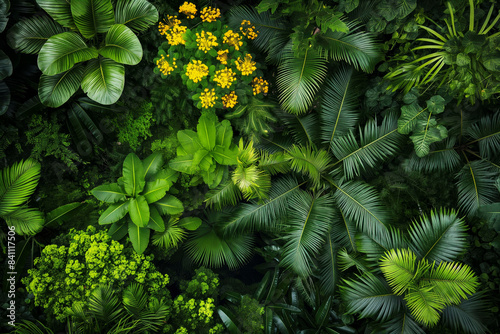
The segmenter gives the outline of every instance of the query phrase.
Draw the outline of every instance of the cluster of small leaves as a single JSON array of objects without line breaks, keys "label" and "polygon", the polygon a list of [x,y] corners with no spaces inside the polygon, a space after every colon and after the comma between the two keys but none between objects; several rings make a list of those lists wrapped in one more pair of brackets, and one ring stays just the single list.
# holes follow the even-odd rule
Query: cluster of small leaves
[{"label": "cluster of small leaves", "polygon": [[145,102],[135,113],[132,109],[124,120],[120,118],[115,120],[115,125],[118,130],[118,141],[122,143],[127,143],[133,151],[136,151],[145,139],[152,136],[150,128],[155,119],[153,117],[153,106],[151,102]]},{"label": "cluster of small leaves", "polygon": [[152,257],[137,254],[133,249],[125,247],[116,241],[112,240],[105,231],[98,231],[90,225],[85,232],[73,230],[60,238],[61,244],[52,244],[45,247],[42,251],[41,256],[34,261],[34,268],[28,271],[28,276],[21,280],[26,285],[27,291],[35,295],[35,305],[44,307],[47,313],[53,315],[57,320],[64,321],[67,315],[67,311],[74,303],[80,301],[86,304],[92,291],[100,285],[112,285],[118,293],[132,282],[141,283],[152,297],[168,296],[168,292],[165,288],[170,278],[158,272],[152,262]]}]

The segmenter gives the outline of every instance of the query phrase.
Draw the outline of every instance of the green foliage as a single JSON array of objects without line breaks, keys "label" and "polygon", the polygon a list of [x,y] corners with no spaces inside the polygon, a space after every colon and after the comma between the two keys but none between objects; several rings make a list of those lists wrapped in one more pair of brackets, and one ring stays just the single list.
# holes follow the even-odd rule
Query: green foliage
[{"label": "green foliage", "polygon": [[82,162],[81,158],[69,148],[70,144],[70,135],[60,132],[60,124],[58,123],[55,115],[54,114],[49,122],[40,115],[33,115],[29,124],[29,130],[25,132],[27,144],[32,145],[31,153],[31,157],[37,160],[41,160],[45,157],[51,156],[62,161],[65,165],[69,167],[71,171],[76,172],[77,170],[77,164]]},{"label": "green foliage", "polygon": [[[107,105],[115,103],[121,96],[124,85],[124,65],[135,65],[139,63],[143,54],[141,43],[133,31],[142,31],[158,20],[158,13],[154,7],[145,0],[139,0],[131,2],[120,1],[114,4],[109,0],[86,0],[73,3],[61,3],[56,0],[37,0],[38,5],[47,12],[55,22],[45,18],[33,18],[19,22],[9,31],[9,41],[14,49],[27,53],[39,53],[38,66],[42,72],[39,88],[41,102],[50,107],[60,107],[81,87],[88,97],[97,102]],[[89,61],[85,68],[80,63]],[[102,44],[97,40],[103,40]]]},{"label": "green foliage", "polygon": [[118,131],[118,141],[122,143],[127,143],[133,151],[136,151],[143,141],[152,136],[150,128],[153,122],[154,122],[152,110],[153,108],[152,103],[143,103],[136,112],[132,110],[124,119],[118,118],[114,123]]},{"label": "green foliage", "polygon": [[22,280],[28,291],[35,295],[35,305],[44,307],[47,313],[54,316],[57,320],[62,321],[68,316],[68,309],[76,302],[81,302],[89,306],[92,291],[100,285],[113,285],[114,290],[119,293],[133,282],[143,284],[150,293],[149,300],[169,295],[165,287],[169,280],[168,276],[160,274],[151,262],[152,258],[141,255],[111,239],[104,231],[98,231],[90,225],[85,232],[72,230],[60,238],[60,244],[50,244],[43,249],[40,257],[34,260],[35,267],[28,271],[29,275]]}]

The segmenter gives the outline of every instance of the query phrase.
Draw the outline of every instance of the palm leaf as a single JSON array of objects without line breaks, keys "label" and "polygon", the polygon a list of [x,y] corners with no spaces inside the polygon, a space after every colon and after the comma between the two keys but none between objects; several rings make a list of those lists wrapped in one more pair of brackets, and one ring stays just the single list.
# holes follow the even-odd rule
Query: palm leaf
[{"label": "palm leaf", "polygon": [[338,251],[337,255],[337,259],[340,271],[347,271],[349,268],[356,267],[360,273],[370,272],[374,271],[372,269],[373,265],[367,262],[365,257],[362,254],[353,252],[349,253],[345,248]]},{"label": "palm leaf", "polygon": [[153,238],[153,245],[161,247],[167,250],[178,247],[179,243],[185,239],[186,235],[185,230],[178,226],[179,218],[170,218],[163,232],[158,232],[154,233]]},{"label": "palm leaf", "polygon": [[74,30],[77,29],[71,12],[71,8],[70,1],[62,0],[36,0],[37,4],[44,10],[58,23],[64,27]]},{"label": "palm leaf", "polygon": [[16,329],[10,333],[21,334],[54,334],[54,332],[49,328],[44,325],[39,321],[37,319],[37,324],[27,320],[22,320],[22,322],[18,323],[16,323]]},{"label": "palm leaf", "polygon": [[223,224],[224,232],[232,234],[238,231],[247,231],[256,229],[261,230],[272,230],[278,227],[281,220],[285,218],[288,212],[289,200],[294,193],[297,192],[301,185],[293,177],[284,177],[273,181],[269,194],[269,199],[262,204],[258,204],[255,202],[241,204],[235,214]]},{"label": "palm leaf", "polygon": [[498,176],[498,172],[493,172],[491,167],[485,160],[478,160],[470,162],[468,160],[467,163],[457,175],[458,201],[459,207],[470,216],[476,213],[480,206],[489,204],[495,201],[498,197],[498,191],[495,187],[494,180]]},{"label": "palm leaf", "polygon": [[466,236],[466,227],[463,219],[459,218],[454,210],[447,211],[442,209],[438,213],[432,210],[430,218],[425,215],[421,217],[419,222],[414,222],[410,228],[409,235],[410,247],[420,259],[426,259],[431,262],[452,261],[460,254],[461,254],[467,245]]},{"label": "palm leaf", "polygon": [[357,231],[356,223],[351,220],[346,218],[342,210],[335,210],[332,215],[331,232],[331,237],[336,246],[341,247],[347,249],[348,252],[357,251],[355,238]]},{"label": "palm leaf", "polygon": [[220,210],[225,206],[229,205],[234,206],[242,199],[241,193],[238,187],[231,180],[227,180],[225,183],[220,185],[216,188],[208,191],[205,196],[205,201],[209,208],[214,207],[218,210]]},{"label": "palm leaf", "polygon": [[322,177],[328,169],[331,158],[327,151],[321,149],[315,150],[308,146],[297,146],[295,145],[287,152],[290,157],[291,169],[295,171],[303,174],[309,178],[315,188],[320,186]]},{"label": "palm leaf", "polygon": [[44,222],[44,218],[43,213],[36,209],[24,207],[21,207],[16,210],[3,217],[5,220],[8,226],[14,226],[17,234],[22,235],[33,235],[39,232],[43,228]]},{"label": "palm leaf", "polygon": [[332,207],[332,198],[328,195],[319,197],[311,195],[304,191],[300,190],[293,195],[289,201],[290,209],[286,227],[283,233],[282,239],[286,242],[283,248],[283,255],[282,264],[292,269],[299,275],[304,277],[312,274],[311,263],[323,246],[325,241],[324,236],[328,231],[330,227],[330,219],[333,212]]},{"label": "palm leaf", "polygon": [[263,170],[274,176],[279,173],[285,174],[289,172],[290,170],[289,156],[281,152],[270,154],[264,151],[260,153],[260,157],[258,165],[259,169]]},{"label": "palm leaf", "polygon": [[73,218],[82,206],[82,203],[77,202],[73,203],[70,203],[59,207],[47,213],[45,220],[45,225],[47,226],[54,222],[56,222],[60,225],[65,222]]},{"label": "palm leaf", "polygon": [[145,0],[117,0],[115,7],[115,17],[116,23],[124,24],[135,32],[139,32],[145,30],[150,26],[154,24],[158,21],[158,11],[152,4]]},{"label": "palm leaf", "polygon": [[359,229],[370,236],[381,238],[387,236],[388,231],[386,225],[389,221],[389,216],[379,199],[374,188],[363,182],[357,181],[353,181],[338,185],[331,183],[337,188],[334,197],[340,209],[345,214],[346,218],[356,222]]},{"label": "palm leaf", "polygon": [[404,312],[393,318],[391,320],[387,321],[382,324],[383,332],[389,334],[425,334],[425,332],[411,316],[405,312]]},{"label": "palm leaf", "polygon": [[418,157],[416,153],[412,152],[409,158],[405,163],[405,170],[412,170],[429,173],[440,171],[445,172],[450,172],[455,171],[457,167],[461,165],[461,160],[459,154],[454,149],[456,141],[456,137],[450,137],[439,143],[435,143],[429,154],[423,157]]},{"label": "palm leaf", "polygon": [[498,155],[500,151],[500,112],[496,112],[493,116],[484,116],[476,123],[471,125],[467,130],[467,135],[469,136],[474,140],[471,142],[478,142],[479,146],[479,152],[482,157],[488,158],[492,158]]},{"label": "palm leaf", "polygon": [[342,136],[348,134],[349,130],[353,129],[358,121],[359,113],[357,109],[359,104],[359,90],[355,88],[357,84],[351,67],[343,67],[338,70],[326,81],[323,96],[320,112],[321,126],[321,138],[323,142],[330,143],[337,136]]},{"label": "palm leaf", "polygon": [[407,294],[404,299],[406,300],[412,316],[416,321],[426,326],[434,326],[439,322],[440,316],[440,311],[444,308],[444,304],[439,295],[432,291],[432,287],[420,287],[418,290]]},{"label": "palm leaf", "polygon": [[448,328],[450,328],[457,332],[460,332],[474,334],[482,334],[487,333],[487,329],[485,325],[485,316],[488,311],[488,305],[483,298],[483,293],[477,293],[467,299],[462,301],[459,305],[452,305],[448,306],[443,310],[442,317],[442,323]]},{"label": "palm leaf", "polygon": [[296,143],[313,146],[318,139],[319,129],[319,123],[317,119],[317,114],[313,113],[300,117],[296,115],[285,113],[280,113],[279,116],[282,121],[286,124],[289,130],[292,134]]},{"label": "palm leaf", "polygon": [[10,167],[1,170],[0,177],[0,216],[3,216],[13,212],[19,208],[22,204],[26,202],[33,193],[38,183],[40,176],[41,165],[36,161],[32,159],[27,159],[26,161],[22,161],[15,163]]},{"label": "palm leaf", "polygon": [[359,28],[353,23],[348,23],[349,33],[327,31],[326,33],[317,34],[316,40],[322,52],[328,58],[337,61],[344,61],[353,66],[354,68],[363,70],[365,72],[369,72],[373,71],[375,65],[381,58],[380,47],[376,44],[372,34],[365,32],[356,32]]},{"label": "palm leaf", "polygon": [[405,249],[391,249],[380,259],[380,266],[381,270],[389,284],[392,288],[395,294],[402,295],[408,288],[410,284],[411,284],[416,273],[417,266],[416,262],[417,260],[416,256],[412,251]]},{"label": "palm leaf", "polygon": [[334,240],[331,233],[326,233],[326,241],[319,257],[320,278],[320,283],[321,291],[326,295],[332,295],[335,291],[339,277],[337,266],[337,247],[334,242]]},{"label": "palm leaf", "polygon": [[326,76],[327,71],[326,64],[326,60],[318,55],[313,49],[307,49],[305,53],[299,57],[295,57],[290,49],[283,55],[281,64],[278,67],[278,71],[276,84],[280,92],[279,99],[283,109],[291,113],[298,114],[305,113],[311,106],[315,96]]},{"label": "palm leaf", "polygon": [[361,276],[356,275],[358,280],[348,280],[344,281],[344,285],[340,286],[341,297],[346,304],[346,308],[349,314],[359,313],[361,318],[374,318],[377,320],[384,320],[388,319],[402,308],[402,298],[393,294],[391,288],[381,279],[371,274],[365,274]]},{"label": "palm leaf", "polygon": [[88,305],[90,315],[91,314],[100,321],[112,323],[113,322],[120,318],[122,311],[118,298],[114,292],[113,287],[109,286],[100,286],[93,290],[89,298]]},{"label": "palm leaf", "polygon": [[338,137],[331,142],[331,150],[338,160],[337,164],[342,162],[347,179],[350,179],[361,174],[361,171],[376,167],[382,162],[387,161],[388,158],[396,154],[403,141],[404,137],[397,132],[396,118],[390,116],[383,119],[381,126],[377,126],[375,121],[367,121],[363,133],[360,129],[360,143],[357,142],[352,132],[347,135],[342,137]]},{"label": "palm leaf", "polygon": [[375,262],[378,262],[381,257],[387,252],[392,249],[407,248],[408,244],[401,231],[392,227],[391,227],[388,234],[382,238],[371,236],[365,233],[358,233],[356,236],[356,245],[358,251],[365,254],[368,260]]},{"label": "palm leaf", "polygon": [[123,292],[123,302],[125,309],[137,319],[140,319],[141,315],[145,310],[148,303],[148,297],[144,291],[143,286],[136,283],[131,283]]}]

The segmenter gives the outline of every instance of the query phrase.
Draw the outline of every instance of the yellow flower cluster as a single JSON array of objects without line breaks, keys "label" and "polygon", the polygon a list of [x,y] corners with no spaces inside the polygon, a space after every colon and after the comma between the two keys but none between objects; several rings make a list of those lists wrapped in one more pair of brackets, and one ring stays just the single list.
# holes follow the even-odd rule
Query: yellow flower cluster
[{"label": "yellow flower cluster", "polygon": [[212,89],[205,88],[204,93],[203,91],[200,95],[200,100],[203,108],[209,108],[215,106],[215,102],[218,98],[215,94],[215,89],[212,88]]},{"label": "yellow flower cluster", "polygon": [[268,82],[261,77],[257,78],[256,76],[252,81],[253,90],[253,94],[256,95],[262,92],[265,94],[269,93],[268,92]]},{"label": "yellow flower cluster", "polygon": [[255,30],[255,26],[252,26],[250,21],[246,20],[243,20],[241,23],[240,30],[244,36],[251,40],[255,39],[258,35],[259,31],[257,31]]},{"label": "yellow flower cluster", "polygon": [[227,50],[221,50],[217,51],[218,57],[217,55],[217,60],[219,60],[222,64],[227,65],[228,53],[230,52],[226,49]]},{"label": "yellow flower cluster", "polygon": [[183,35],[187,30],[187,26],[180,26],[181,21],[177,19],[177,16],[172,16],[168,15],[166,22],[159,22],[159,31],[161,35],[165,35],[168,41],[172,46],[181,44],[185,44],[186,41],[183,39]]},{"label": "yellow flower cluster", "polygon": [[199,50],[203,51],[206,53],[212,49],[212,47],[214,47],[218,46],[217,39],[211,32],[207,32],[203,31],[202,30],[201,35],[198,33],[196,33],[197,39],[196,38],[197,45]]},{"label": "yellow flower cluster", "polygon": [[213,8],[209,6],[204,8],[203,8],[200,14],[201,19],[205,22],[211,22],[216,21],[216,19],[221,17],[221,13],[219,9],[217,8]]},{"label": "yellow flower cluster", "polygon": [[235,91],[233,91],[229,94],[227,94],[222,97],[222,102],[224,107],[230,109],[228,108],[232,108],[238,103],[237,100],[237,96],[235,93]]},{"label": "yellow flower cluster", "polygon": [[209,71],[208,66],[204,64],[199,60],[192,60],[187,66],[186,70],[186,74],[192,81],[196,83],[200,81],[205,77],[208,75]]},{"label": "yellow flower cluster", "polygon": [[[160,72],[166,75],[170,74],[175,69],[173,68],[177,68],[176,62],[176,58],[173,58],[170,62],[170,59],[167,59],[162,55],[161,54],[161,59],[157,60],[156,64],[160,70]],[[167,55],[167,58],[171,56]]]},{"label": "yellow flower cluster", "polygon": [[238,33],[234,33],[232,30],[228,30],[224,35],[223,39],[223,43],[225,43],[231,46],[235,46],[235,50],[239,50],[239,47],[243,45],[242,38]]},{"label": "yellow flower cluster", "polygon": [[225,69],[217,71],[214,77],[213,81],[217,83],[220,87],[225,88],[229,88],[236,79],[236,75],[232,70],[231,68],[225,68]]},{"label": "yellow flower cluster", "polygon": [[244,60],[241,60],[241,57],[238,57],[236,64],[237,69],[242,72],[242,75],[251,75],[256,69],[256,62],[252,61],[252,57],[250,54],[246,54]]},{"label": "yellow flower cluster", "polygon": [[195,4],[188,2],[184,2],[179,8],[179,13],[182,13],[186,15],[188,19],[192,19],[194,18],[197,11],[196,6]]}]

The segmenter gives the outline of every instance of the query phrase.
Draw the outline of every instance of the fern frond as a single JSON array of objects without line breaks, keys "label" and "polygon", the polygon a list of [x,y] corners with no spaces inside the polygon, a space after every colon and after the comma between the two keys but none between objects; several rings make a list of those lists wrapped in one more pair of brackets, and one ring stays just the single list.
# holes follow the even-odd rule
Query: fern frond
[{"label": "fern frond", "polygon": [[294,145],[288,152],[290,159],[292,171],[293,170],[306,176],[310,179],[314,187],[318,188],[321,183],[321,177],[327,172],[328,168],[327,168],[331,161],[331,157],[327,151],[321,149],[315,150],[308,146],[296,146]]},{"label": "fern frond", "polygon": [[273,176],[279,174],[279,173],[284,174],[290,172],[290,167],[289,156],[282,152],[278,152],[270,155],[267,151],[262,151],[260,154],[259,164],[258,165],[259,169],[263,170],[267,172]]},{"label": "fern frond", "polygon": [[207,203],[207,207],[211,208],[212,207],[217,208],[215,209],[220,210],[225,206],[229,205],[234,206],[242,199],[241,193],[238,187],[231,180],[227,180],[225,183],[220,185],[216,188],[208,191],[205,196],[205,202]]}]

